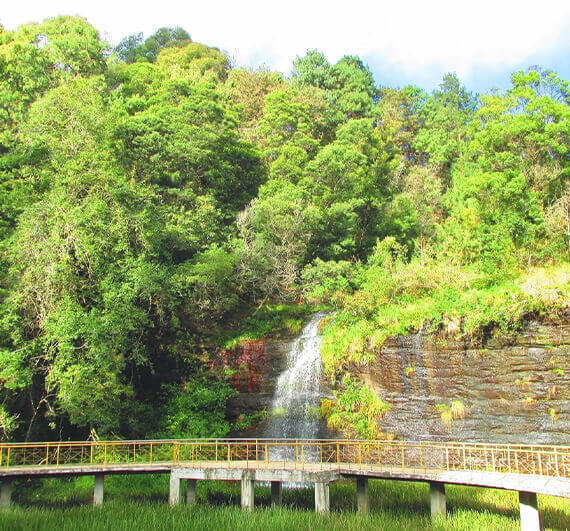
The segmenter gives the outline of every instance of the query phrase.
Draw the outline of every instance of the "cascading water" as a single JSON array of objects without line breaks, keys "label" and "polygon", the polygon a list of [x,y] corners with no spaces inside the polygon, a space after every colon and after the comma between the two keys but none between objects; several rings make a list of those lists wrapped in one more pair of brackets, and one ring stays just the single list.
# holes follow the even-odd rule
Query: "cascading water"
[{"label": "cascading water", "polygon": [[[321,339],[318,333],[318,327],[321,320],[327,315],[323,312],[317,312],[312,317],[299,336],[291,342],[287,352],[287,362],[286,369],[279,375],[272,403],[272,415],[264,436],[272,438],[285,438],[304,439],[317,438],[323,435],[323,423],[319,419],[317,413],[322,395],[321,382],[322,365],[321,356]],[[274,457],[289,457],[278,451]]]}]

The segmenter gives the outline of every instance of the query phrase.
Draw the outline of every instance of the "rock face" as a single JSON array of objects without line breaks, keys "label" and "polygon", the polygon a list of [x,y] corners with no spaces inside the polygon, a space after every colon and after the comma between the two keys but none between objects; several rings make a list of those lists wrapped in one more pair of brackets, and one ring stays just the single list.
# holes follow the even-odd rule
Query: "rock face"
[{"label": "rock face", "polygon": [[236,391],[252,393],[260,391],[264,378],[267,365],[265,340],[250,340],[233,348],[227,349],[218,349],[211,364],[211,369],[222,370],[229,375],[228,379]]},{"label": "rock face", "polygon": [[383,431],[396,434],[399,438],[411,440],[445,440],[540,444],[568,444],[570,431],[570,317],[566,316],[559,324],[545,324],[535,321],[528,323],[522,333],[508,341],[488,340],[478,349],[464,343],[451,340],[438,341],[424,335],[421,331],[415,335],[390,339],[374,363],[353,370],[365,380],[366,385],[392,406],[380,424]]},{"label": "rock face", "polygon": [[[559,324],[547,324],[534,321],[528,323],[523,331],[509,341],[492,338],[476,348],[462,341],[434,339],[422,332],[389,340],[374,363],[352,369],[353,373],[362,377],[369,388],[390,405],[391,409],[380,422],[382,430],[407,440],[444,440],[539,444],[568,444],[570,429],[570,316],[566,316]],[[227,378],[240,393],[229,401],[227,413],[231,421],[244,414],[249,415],[265,409],[269,412],[279,376],[287,367],[287,352],[293,338],[248,342],[230,351],[220,351],[216,363],[233,373]],[[234,436],[267,436],[267,421],[252,426]],[[331,395],[325,385],[324,394]]]},{"label": "rock face", "polygon": [[[224,354],[225,359],[224,366],[236,372],[230,377],[230,381],[239,394],[228,401],[227,410],[228,418],[233,421],[243,414],[248,415],[256,413],[264,409],[269,411],[279,374],[285,369],[286,361],[286,353],[290,340],[268,340],[257,343],[262,346],[262,351],[258,350],[255,359],[248,359],[242,354],[251,350],[251,342],[247,342]],[[256,385],[251,385],[252,380]]]},{"label": "rock face", "polygon": [[318,418],[316,412],[320,405],[320,397],[330,394],[321,374],[320,349],[320,339],[318,335],[318,326],[324,315],[321,311],[313,315],[297,338],[282,340],[270,340],[245,343],[229,351],[219,351],[217,358],[226,372],[232,372],[231,381],[240,394],[229,400],[227,410],[229,420],[236,420],[242,415],[249,415],[266,409],[268,416],[264,420],[251,426],[247,430],[231,435],[252,437],[311,438],[328,438],[334,436],[326,427],[326,422]]}]

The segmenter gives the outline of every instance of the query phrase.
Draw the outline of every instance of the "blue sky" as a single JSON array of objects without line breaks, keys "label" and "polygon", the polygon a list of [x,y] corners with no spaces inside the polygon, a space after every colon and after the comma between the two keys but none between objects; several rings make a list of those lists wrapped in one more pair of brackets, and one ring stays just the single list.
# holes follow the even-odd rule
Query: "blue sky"
[{"label": "blue sky", "polygon": [[7,29],[14,29],[21,24],[61,14],[81,15],[88,19],[108,41],[115,44],[123,37],[141,31],[149,36],[160,26],[183,26],[194,40],[223,49],[240,65],[255,67],[263,66],[289,74],[293,59],[313,48],[322,51],[333,63],[345,54],[358,55],[369,65],[379,85],[400,86],[413,83],[430,91],[437,86],[446,72],[456,72],[470,90],[485,92],[493,88],[508,89],[510,73],[535,64],[555,70],[566,80],[570,80],[570,0],[480,0],[473,2],[458,0],[410,0],[403,2],[376,0],[292,0],[276,3],[265,0],[217,1],[174,0],[148,1],[19,0],[2,6],[0,21]]},{"label": "blue sky", "polygon": [[[538,65],[544,68],[556,71],[564,79],[570,82],[570,24],[566,32],[550,48],[538,49],[527,55],[518,59],[490,64],[480,63],[474,60],[466,71],[460,73],[460,78],[470,91],[483,93],[495,88],[503,90],[510,87],[510,74],[520,70],[526,70],[530,66]],[[451,71],[458,71],[451,66],[447,70],[445,65],[434,63],[410,72],[386,61],[381,54],[372,54],[363,58],[373,72],[378,84],[390,86],[402,86],[408,84],[415,84],[427,90],[432,90],[440,83],[444,74]]]}]

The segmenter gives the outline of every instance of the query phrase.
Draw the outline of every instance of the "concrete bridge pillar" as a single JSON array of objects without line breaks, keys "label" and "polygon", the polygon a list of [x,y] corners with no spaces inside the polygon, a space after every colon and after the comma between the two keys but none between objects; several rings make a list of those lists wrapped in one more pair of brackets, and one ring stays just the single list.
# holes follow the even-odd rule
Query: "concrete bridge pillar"
[{"label": "concrete bridge pillar", "polygon": [[197,501],[197,480],[193,479],[187,479],[187,487],[186,500],[186,504],[191,505],[196,503]]},{"label": "concrete bridge pillar", "polygon": [[169,500],[169,504],[172,506],[179,504],[180,502],[181,480],[177,473],[171,472],[170,477]]},{"label": "concrete bridge pillar", "polygon": [[278,506],[282,506],[282,482],[278,481],[271,481],[271,501],[272,505]]},{"label": "concrete bridge pillar", "polygon": [[431,516],[432,520],[437,518],[440,514],[446,517],[446,505],[445,488],[445,484],[440,482],[430,482],[430,494]]},{"label": "concrete bridge pillar", "polygon": [[369,514],[369,492],[368,477],[357,477],[357,502],[358,512],[364,514]]},{"label": "concrete bridge pillar", "polygon": [[329,482],[315,482],[315,511],[321,514],[328,513],[330,510]]},{"label": "concrete bridge pillar", "polygon": [[2,479],[0,486],[0,508],[8,508],[11,503],[11,497],[13,482],[11,479]]},{"label": "concrete bridge pillar", "polygon": [[254,480],[251,474],[244,470],[241,481],[241,506],[243,509],[251,511],[254,507]]},{"label": "concrete bridge pillar", "polygon": [[94,480],[93,503],[94,506],[101,506],[103,502],[104,494],[104,483],[105,475],[100,473],[94,475]]},{"label": "concrete bridge pillar", "polygon": [[519,491],[519,498],[521,531],[540,531],[541,529],[540,515],[538,510],[537,497],[536,493],[526,492]]}]

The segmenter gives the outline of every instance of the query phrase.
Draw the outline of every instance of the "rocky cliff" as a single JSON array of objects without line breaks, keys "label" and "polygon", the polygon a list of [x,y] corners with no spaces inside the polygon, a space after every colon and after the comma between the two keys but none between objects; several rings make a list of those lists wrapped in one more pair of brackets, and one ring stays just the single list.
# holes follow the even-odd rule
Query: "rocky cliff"
[{"label": "rocky cliff", "polygon": [[[566,315],[559,322],[529,321],[521,332],[513,337],[500,339],[491,337],[477,345],[448,338],[436,338],[421,331],[415,334],[388,340],[374,362],[365,366],[352,367],[350,372],[361,377],[369,388],[390,405],[390,410],[380,422],[382,431],[394,434],[401,439],[503,442],[538,444],[570,444],[570,315]],[[287,350],[291,339],[246,343],[231,351],[219,352],[219,363],[230,373],[229,379],[240,393],[228,402],[228,415],[232,420],[270,408],[277,378],[285,367]],[[254,425],[240,435],[256,436],[264,434],[264,423]]]},{"label": "rocky cliff", "polygon": [[570,315],[555,323],[529,321],[521,333],[509,339],[490,338],[476,346],[460,341],[429,337],[420,332],[406,337],[393,338],[387,342],[374,363],[353,370],[364,379],[366,385],[390,405],[390,410],[381,422],[384,431],[405,439],[443,439],[465,441],[512,442],[535,444],[570,444]]}]

